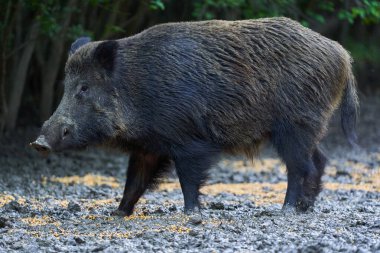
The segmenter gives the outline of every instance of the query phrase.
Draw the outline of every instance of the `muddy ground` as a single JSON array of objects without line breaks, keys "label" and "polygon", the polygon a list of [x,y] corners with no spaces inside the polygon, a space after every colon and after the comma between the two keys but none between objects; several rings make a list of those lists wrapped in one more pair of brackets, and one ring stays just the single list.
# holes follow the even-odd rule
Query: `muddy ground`
[{"label": "muddy ground", "polygon": [[85,151],[56,154],[43,158],[26,146],[35,136],[38,129],[23,129],[7,135],[0,139],[0,252],[16,251],[25,252],[72,252],[113,252],[117,251],[132,252],[142,251],[165,252],[233,252],[237,251],[290,252],[380,252],[380,97],[367,97],[362,99],[359,133],[362,150],[351,150],[342,135],[337,116],[332,122],[329,133],[321,146],[330,159],[324,178],[325,188],[312,211],[305,214],[287,215],[282,214],[281,207],[286,188],[286,178],[285,169],[271,148],[267,146],[253,163],[240,157],[225,157],[213,168],[207,185],[202,189],[203,219],[201,224],[193,224],[182,214],[183,199],[175,173],[168,176],[157,190],[147,192],[137,205],[135,215],[127,218],[114,218],[110,213],[116,209],[122,193],[128,156],[111,150],[91,149]]}]

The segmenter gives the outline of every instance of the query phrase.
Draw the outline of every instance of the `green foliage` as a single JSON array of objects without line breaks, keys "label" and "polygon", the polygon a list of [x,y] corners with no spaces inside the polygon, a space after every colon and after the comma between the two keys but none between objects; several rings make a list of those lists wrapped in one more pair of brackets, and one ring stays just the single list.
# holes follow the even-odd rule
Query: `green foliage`
[{"label": "green foliage", "polygon": [[0,19],[0,34],[2,34],[8,24],[10,20],[10,16],[11,2],[9,1],[5,2],[5,0],[2,4],[1,8],[3,17],[1,18]]},{"label": "green foliage", "polygon": [[375,64],[380,65],[380,48],[378,42],[372,40],[363,42],[364,41],[357,41],[352,39],[351,38],[346,45],[346,47],[350,52],[356,64],[370,63],[374,63]]},{"label": "green foliage", "polygon": [[105,28],[105,32],[108,33],[125,33],[125,29],[124,29],[121,27],[117,25],[107,25]]},{"label": "green foliage", "polygon": [[47,36],[51,38],[58,34],[62,28],[62,18],[70,12],[75,12],[79,10],[66,6],[64,2],[55,0],[47,0],[43,1],[33,0],[24,0],[23,2],[24,6],[32,12],[36,14],[36,19],[39,23],[42,34]]},{"label": "green foliage", "polygon": [[197,18],[198,19],[212,19],[216,17],[215,11],[216,12],[219,10],[226,10],[226,11],[230,10],[234,8],[242,8],[246,5],[246,1],[244,0],[205,0],[203,1],[194,1],[194,7],[193,16]]},{"label": "green foliage", "polygon": [[103,4],[106,4],[112,2],[111,0],[88,0],[91,5],[96,6]]},{"label": "green foliage", "polygon": [[155,10],[165,10],[165,6],[162,0],[151,0],[149,5],[150,9]]},{"label": "green foliage", "polygon": [[302,23],[307,24],[312,21],[322,24],[326,22],[326,18],[336,13],[341,20],[347,20],[351,25],[355,20],[359,20],[365,24],[380,23],[380,1],[376,0],[369,0],[347,1],[343,0],[335,1],[330,1],[326,0],[320,1],[292,0],[257,0],[253,1],[247,0],[197,0],[193,2],[194,10],[192,16],[198,20],[207,19],[222,18],[232,11],[237,12],[236,18],[245,18],[243,19],[277,16],[287,16],[301,21]]},{"label": "green foliage", "polygon": [[356,2],[356,5],[351,7],[347,9],[340,10],[338,14],[338,17],[343,20],[347,20],[350,24],[353,24],[356,19],[362,20],[361,21],[365,24],[380,23],[380,2],[375,0],[364,0]]},{"label": "green foliage", "polygon": [[[196,20],[213,19],[246,19],[277,16],[287,16],[298,20],[308,27],[311,21],[322,24],[326,23],[326,19],[333,15],[352,24],[356,21],[359,21],[366,25],[380,23],[380,1],[376,0],[360,0],[354,1],[340,0],[334,1],[326,0],[318,1],[296,0],[195,0],[190,2],[193,10],[192,15]],[[61,30],[62,17],[69,12],[80,12],[76,9],[66,7],[67,1],[51,0],[40,1],[38,0],[22,0],[21,2],[30,10],[35,13],[43,34],[49,37],[53,37],[58,34]],[[168,5],[177,0],[146,0],[150,10],[157,11],[164,11]],[[111,0],[87,0],[91,6],[100,6],[106,9],[111,9],[115,2]],[[73,24],[70,28],[69,37],[79,34],[90,34],[81,25]],[[117,33],[122,33],[126,30],[116,24],[111,24],[106,27],[106,32]],[[129,2],[126,0],[120,0],[117,2]]]},{"label": "green foliage", "polygon": [[[285,16],[299,21],[304,25],[321,32],[326,36],[341,42],[351,53],[359,70],[366,79],[370,86],[380,81],[373,76],[380,70],[379,24],[380,20],[380,0],[374,0],[234,0],[81,0],[0,0],[0,49],[3,50],[0,54],[0,99],[6,94],[11,94],[16,86],[12,85],[12,73],[17,73],[17,69],[25,47],[31,42],[29,35],[37,21],[39,28],[33,34],[36,40],[33,56],[28,64],[33,67],[33,71],[25,71],[25,80],[32,84],[26,91],[26,95],[19,98],[26,100],[20,103],[29,106],[38,101],[46,101],[58,98],[58,93],[49,95],[41,92],[41,88],[55,85],[61,73],[57,73],[55,78],[44,82],[40,73],[54,73],[52,66],[62,71],[64,67],[46,64],[46,60],[52,59],[56,62],[63,62],[65,56],[61,54],[52,54],[52,52],[62,52],[62,48],[67,48],[73,40],[80,36],[88,36],[96,40],[110,39],[122,37],[134,34],[154,24],[172,21],[217,19],[237,20],[277,16]],[[7,116],[0,108],[0,118]],[[45,113],[41,108],[41,116]],[[50,43],[53,39],[56,43]]]}]

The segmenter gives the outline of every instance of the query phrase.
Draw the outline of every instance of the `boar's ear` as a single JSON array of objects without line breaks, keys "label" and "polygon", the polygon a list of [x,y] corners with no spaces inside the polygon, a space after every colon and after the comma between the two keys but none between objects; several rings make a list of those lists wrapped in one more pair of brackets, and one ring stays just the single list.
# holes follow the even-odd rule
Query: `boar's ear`
[{"label": "boar's ear", "polygon": [[108,40],[110,41],[105,41],[100,43],[96,48],[94,53],[94,57],[98,64],[109,74],[113,71],[118,47],[119,46],[117,42],[113,40]]},{"label": "boar's ear", "polygon": [[88,43],[91,42],[91,38],[89,37],[81,37],[76,40],[76,41],[72,43],[69,53],[69,55],[71,55],[76,52],[79,48]]}]

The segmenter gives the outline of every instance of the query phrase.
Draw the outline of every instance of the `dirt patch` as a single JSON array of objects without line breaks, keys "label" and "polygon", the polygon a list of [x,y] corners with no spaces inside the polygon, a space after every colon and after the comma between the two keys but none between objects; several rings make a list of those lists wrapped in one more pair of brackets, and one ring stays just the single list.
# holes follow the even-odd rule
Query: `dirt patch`
[{"label": "dirt patch", "polygon": [[112,177],[107,177],[99,175],[89,174],[84,175],[86,176],[78,176],[54,177],[44,180],[49,180],[52,182],[57,182],[68,185],[77,184],[82,184],[88,186],[109,186],[113,188],[121,187],[116,178]]},{"label": "dirt patch", "polygon": [[85,151],[56,154],[43,158],[28,148],[27,144],[35,137],[37,129],[25,129],[8,135],[0,139],[0,252],[6,251],[35,252],[43,251],[52,252],[113,252],[117,251],[138,252],[144,251],[159,252],[220,252],[251,251],[278,252],[380,252],[380,127],[380,98],[366,98],[362,104],[361,121],[359,132],[362,149],[351,150],[342,136],[338,118],[334,118],[329,135],[322,144],[323,149],[330,159],[323,178],[324,189],[317,201],[313,211],[296,215],[283,215],[281,208],[286,189],[286,169],[270,147],[265,148],[259,157],[252,162],[243,158],[225,156],[210,172],[210,179],[202,189],[203,220],[201,224],[195,225],[183,213],[183,199],[175,173],[169,175],[156,190],[147,192],[137,205],[134,215],[126,218],[118,218],[111,215],[118,205],[123,189],[128,159],[127,155],[110,150],[90,149]]}]

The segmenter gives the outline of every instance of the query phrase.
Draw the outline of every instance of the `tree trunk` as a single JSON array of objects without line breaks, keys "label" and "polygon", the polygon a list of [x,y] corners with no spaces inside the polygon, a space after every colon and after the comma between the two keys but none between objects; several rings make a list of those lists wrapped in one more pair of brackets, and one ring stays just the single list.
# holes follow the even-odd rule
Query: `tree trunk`
[{"label": "tree trunk", "polygon": [[113,33],[113,32],[110,28],[111,26],[116,24],[116,20],[118,15],[120,12],[120,5],[121,1],[119,1],[114,4],[111,12],[106,25],[104,26],[103,31],[104,29],[103,33],[100,38],[108,39],[108,38],[112,37]]},{"label": "tree trunk", "polygon": [[144,21],[146,20],[147,14],[147,13],[149,10],[145,3],[141,1],[139,4],[138,9],[136,12],[136,14],[124,23],[121,27],[125,29],[126,31],[126,35],[128,35],[129,36],[141,31],[143,26]]},{"label": "tree trunk", "polygon": [[5,124],[5,130],[11,130],[15,127],[18,115],[18,113],[21,102],[22,95],[27,75],[27,72],[32,55],[35,47],[36,41],[39,31],[39,27],[37,21],[32,25],[26,40],[30,41],[26,45],[21,55],[20,59],[18,63],[18,67],[17,72],[12,81],[10,99],[9,98],[7,118]]},{"label": "tree trunk", "polygon": [[[69,14],[64,15],[64,22],[60,34],[54,40],[51,46],[50,51],[48,55],[49,58],[42,71],[42,87],[40,103],[40,118],[42,122],[49,118],[52,113],[54,98],[54,88],[60,67],[61,67],[60,63],[62,58],[65,42],[65,37],[71,20],[72,12],[67,13]],[[66,5],[71,8],[76,5],[76,0],[72,0]]]},{"label": "tree trunk", "polygon": [[55,41],[51,47],[49,54],[48,53],[49,58],[47,62],[42,70],[42,85],[39,109],[41,122],[42,122],[49,118],[52,112],[53,103],[54,99],[54,88],[60,64],[63,48],[63,43]]},{"label": "tree trunk", "polygon": [[12,28],[12,24],[11,17],[12,9],[13,7],[11,1],[9,1],[4,12],[4,19],[2,20],[3,26],[0,34],[2,39],[0,42],[0,50],[1,54],[0,65],[0,136],[5,126],[5,118],[8,111],[6,97],[6,90],[5,90],[7,71],[7,62],[6,57],[8,37]]},{"label": "tree trunk", "polygon": [[5,94],[5,84],[6,78],[5,80],[6,72],[6,66],[5,53],[4,46],[2,46],[1,53],[1,65],[0,74],[1,78],[0,83],[0,102],[1,100],[0,107],[0,136],[3,131],[5,124],[5,115],[7,115],[7,110],[8,112],[7,105]]}]

